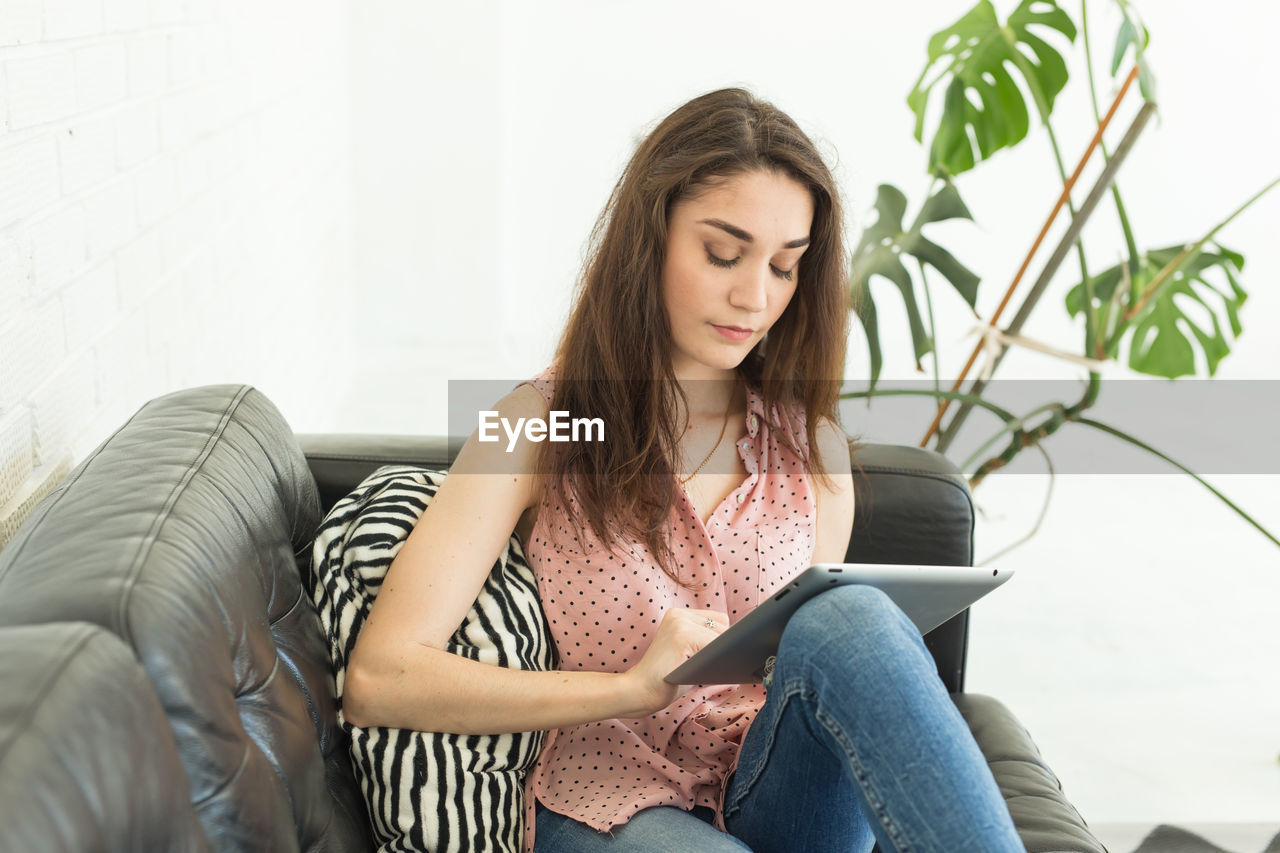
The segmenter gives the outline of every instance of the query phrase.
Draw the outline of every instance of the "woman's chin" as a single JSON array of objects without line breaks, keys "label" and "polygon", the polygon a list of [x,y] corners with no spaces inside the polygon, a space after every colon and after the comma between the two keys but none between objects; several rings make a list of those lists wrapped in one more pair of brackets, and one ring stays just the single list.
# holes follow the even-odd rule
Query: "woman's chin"
[{"label": "woman's chin", "polygon": [[692,351],[686,350],[677,350],[673,362],[677,373],[687,376],[696,375],[709,376],[716,373],[735,371],[744,361],[758,342],[755,338],[740,342],[725,342],[717,341]]},{"label": "woman's chin", "polygon": [[709,353],[697,360],[697,364],[703,369],[710,371],[735,371],[750,352],[750,348],[742,347],[731,348],[726,348],[714,353]]}]

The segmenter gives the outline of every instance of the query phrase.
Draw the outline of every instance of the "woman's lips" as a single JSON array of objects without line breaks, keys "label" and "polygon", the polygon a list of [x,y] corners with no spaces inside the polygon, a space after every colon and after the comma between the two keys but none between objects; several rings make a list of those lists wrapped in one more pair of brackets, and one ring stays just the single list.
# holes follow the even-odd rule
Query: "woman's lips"
[{"label": "woman's lips", "polygon": [[752,330],[734,326],[724,326],[712,324],[715,329],[722,335],[727,338],[734,341],[742,341],[747,339],[752,336],[753,332]]}]

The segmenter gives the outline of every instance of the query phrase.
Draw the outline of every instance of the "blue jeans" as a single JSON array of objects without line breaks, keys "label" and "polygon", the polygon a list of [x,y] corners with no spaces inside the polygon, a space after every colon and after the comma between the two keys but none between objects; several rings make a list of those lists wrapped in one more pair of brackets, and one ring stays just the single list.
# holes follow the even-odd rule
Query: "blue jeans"
[{"label": "blue jeans", "polygon": [[917,629],[884,594],[869,586],[837,586],[805,603],[787,623],[764,706],[748,731],[725,800],[726,835],[710,825],[711,811],[702,806],[688,812],[672,807],[646,808],[608,836],[538,805],[536,847],[540,853],[711,851],[831,851],[867,853],[877,841],[883,853],[938,851],[945,853],[1024,851],[999,790],[976,743],[943,686]]}]

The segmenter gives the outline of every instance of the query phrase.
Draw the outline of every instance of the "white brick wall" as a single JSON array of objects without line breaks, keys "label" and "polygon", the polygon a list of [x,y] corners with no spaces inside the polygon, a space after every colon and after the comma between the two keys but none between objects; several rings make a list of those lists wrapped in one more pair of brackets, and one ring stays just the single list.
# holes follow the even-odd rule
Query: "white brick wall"
[{"label": "white brick wall", "polygon": [[298,431],[329,430],[335,390],[344,392],[349,376],[342,366],[352,289],[350,125],[343,0],[275,0],[267,4],[238,0],[3,0],[0,4],[0,547],[63,476],[148,399],[178,388],[228,382],[253,384],[268,394]]},{"label": "white brick wall", "polygon": [[37,42],[42,38],[42,0],[6,0],[0,7],[0,47]]},{"label": "white brick wall", "polygon": [[58,153],[51,132],[36,134],[26,134],[20,139],[13,139],[8,135],[0,136],[0,233],[5,233],[15,220],[47,209],[59,196]]},{"label": "white brick wall", "polygon": [[128,97],[128,78],[125,45],[118,41],[108,41],[78,50],[74,53],[77,89],[79,96],[79,109],[83,112],[114,105]]}]

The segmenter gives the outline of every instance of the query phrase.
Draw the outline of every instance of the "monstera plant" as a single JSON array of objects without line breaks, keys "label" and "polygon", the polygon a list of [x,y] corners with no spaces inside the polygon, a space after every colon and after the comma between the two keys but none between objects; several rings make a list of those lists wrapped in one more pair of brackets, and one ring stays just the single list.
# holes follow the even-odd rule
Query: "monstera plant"
[{"label": "monstera plant", "polygon": [[[1101,430],[1165,459],[1211,490],[1278,546],[1279,540],[1188,467],[1132,435],[1086,416],[1102,392],[1098,364],[1127,355],[1127,367],[1138,373],[1173,379],[1197,374],[1197,354],[1211,377],[1242,331],[1239,311],[1248,297],[1239,279],[1245,264],[1244,255],[1217,242],[1217,232],[1279,182],[1272,181],[1227,218],[1172,246],[1140,247],[1113,176],[1142,123],[1136,118],[1125,141],[1112,153],[1101,142],[1102,131],[1128,87],[1127,82],[1104,120],[1099,108],[1089,38],[1086,0],[1079,3],[1080,27],[1055,0],[1023,0],[1003,22],[989,0],[981,0],[961,18],[929,38],[926,64],[906,100],[915,117],[914,137],[927,148],[927,172],[932,184],[913,217],[906,193],[882,183],[875,199],[876,221],[864,231],[855,252],[850,282],[856,313],[866,337],[872,379],[867,390],[847,393],[846,398],[908,393],[931,395],[939,400],[939,414],[924,441],[945,453],[969,408],[978,407],[996,415],[1004,424],[980,449],[1005,445],[971,471],[976,455],[962,465],[973,485],[1029,447],[1045,453],[1049,438],[1068,423]],[[1078,352],[1089,369],[1088,385],[1078,400],[1052,402],[1025,413],[1010,412],[984,399],[985,381],[975,381],[968,391],[940,387],[930,279],[944,281],[976,312],[979,276],[925,233],[937,222],[972,218],[957,186],[961,177],[999,153],[1026,140],[1035,123],[1046,132],[1072,225],[1051,265],[1073,253],[1079,277],[1062,298],[1066,312],[1082,321],[1083,335]],[[1071,79],[1065,48],[1074,48],[1080,35],[1099,147],[1107,167],[1086,204],[1096,204],[1109,192],[1128,257],[1106,270],[1091,272],[1080,228],[1093,207],[1077,209],[1069,190],[1084,163],[1069,177],[1054,126],[1054,104]],[[894,292],[904,305],[916,368],[932,353],[934,387],[896,390],[877,387],[883,363],[876,296]],[[1155,80],[1144,55],[1150,36],[1130,2],[1114,0],[1121,18],[1109,66],[1115,79],[1130,55],[1145,112],[1154,108]],[[1017,328],[1038,302],[1057,267],[1049,265],[1017,314]],[[962,405],[947,427],[934,432],[952,401]],[[893,285],[891,289],[871,288],[877,278]]]}]

